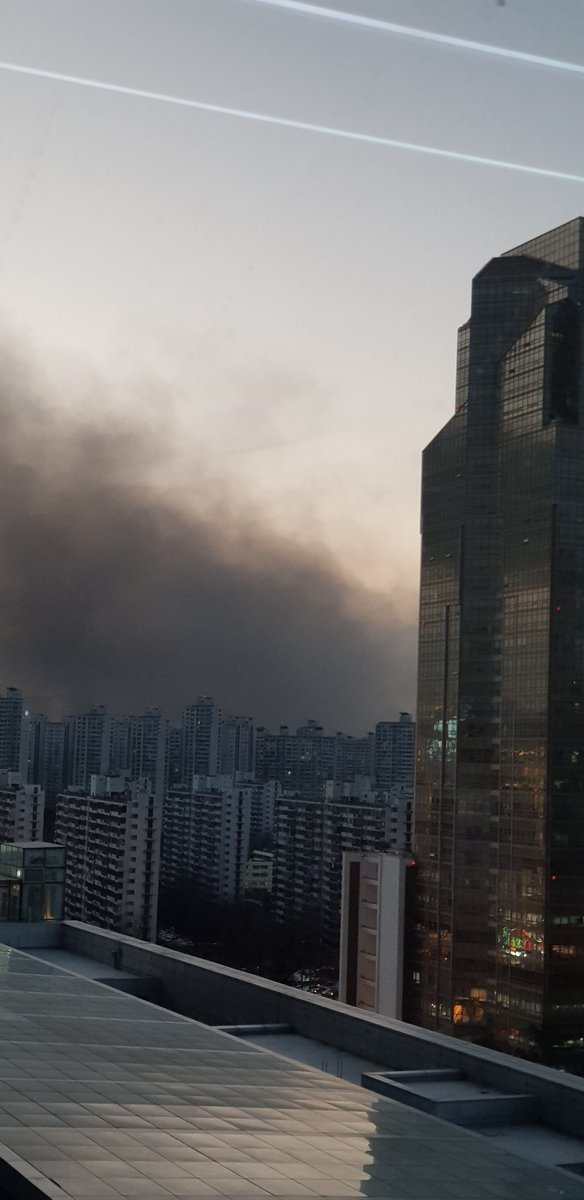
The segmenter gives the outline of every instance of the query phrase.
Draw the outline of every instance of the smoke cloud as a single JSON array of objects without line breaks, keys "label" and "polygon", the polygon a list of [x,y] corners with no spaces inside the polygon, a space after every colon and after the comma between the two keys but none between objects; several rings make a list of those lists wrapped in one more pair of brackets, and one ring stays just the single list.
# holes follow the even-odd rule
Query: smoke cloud
[{"label": "smoke cloud", "polygon": [[277,534],[251,500],[240,496],[233,478],[209,476],[201,452],[192,447],[192,487],[173,488],[172,442],[163,425],[172,408],[146,397],[143,412],[114,416],[105,391],[93,386],[83,407],[56,407],[47,384],[23,367],[15,351],[0,352],[0,645],[2,685],[20,685],[29,701],[57,715],[89,703],[104,703],[118,713],[157,703],[172,716],[200,693],[211,693],[227,710],[244,712],[269,725],[316,716],[331,729],[360,732],[413,702],[414,633],[410,611],[398,616],[396,603],[348,580],[332,556],[318,546],[307,549]]}]

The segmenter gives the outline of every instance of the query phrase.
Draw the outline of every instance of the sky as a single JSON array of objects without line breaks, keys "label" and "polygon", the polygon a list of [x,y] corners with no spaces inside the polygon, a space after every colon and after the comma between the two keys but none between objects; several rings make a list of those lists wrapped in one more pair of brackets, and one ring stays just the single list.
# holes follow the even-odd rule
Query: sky
[{"label": "sky", "polygon": [[0,69],[0,338],[5,439],[0,551],[1,685],[20,683],[36,704],[59,706],[104,701],[121,707],[160,702],[173,709],[205,691],[269,724],[314,717],[357,732],[414,704],[421,450],[453,411],[456,327],[468,318],[471,276],[492,256],[584,212],[584,182],[463,160],[465,155],[561,173],[583,175],[578,128],[584,73],[520,59],[521,54],[584,63],[584,9],[578,0],[330,0],[335,10],[518,52],[519,57],[491,54],[255,0],[0,0],[0,59],[5,63],[451,152],[453,158],[257,121]]}]

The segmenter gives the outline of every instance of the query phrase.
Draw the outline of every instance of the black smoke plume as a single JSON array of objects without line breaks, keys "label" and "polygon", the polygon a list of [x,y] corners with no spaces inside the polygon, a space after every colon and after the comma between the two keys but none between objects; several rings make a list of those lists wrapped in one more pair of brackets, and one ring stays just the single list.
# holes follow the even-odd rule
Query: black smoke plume
[{"label": "black smoke plume", "polygon": [[201,692],[210,693],[228,710],[250,713],[268,725],[315,715],[330,728],[359,732],[413,702],[413,645],[412,610],[397,618],[394,601],[373,594],[347,579],[330,554],[320,548],[306,549],[272,531],[267,520],[239,496],[232,480],[207,479],[197,447],[193,447],[192,492],[165,490],[160,481],[173,476],[171,444],[163,429],[165,403],[153,422],[153,403],[114,419],[104,390],[90,389],[82,411],[56,407],[39,377],[25,370],[14,351],[0,355],[0,685],[19,685],[31,703],[58,714],[89,703],[105,703],[118,713],[157,703],[172,715]]}]

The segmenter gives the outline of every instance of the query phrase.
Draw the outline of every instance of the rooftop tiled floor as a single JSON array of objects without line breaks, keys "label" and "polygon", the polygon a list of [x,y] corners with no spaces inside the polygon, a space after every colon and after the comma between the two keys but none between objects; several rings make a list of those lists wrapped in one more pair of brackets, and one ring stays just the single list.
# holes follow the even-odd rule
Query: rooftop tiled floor
[{"label": "rooftop tiled floor", "polygon": [[11,1193],[2,1160],[27,1177],[39,1196],[73,1200],[166,1197],[376,1197],[388,1200],[532,1200],[584,1200],[584,1182],[520,1160],[475,1135],[171,1013],[8,948],[0,947],[0,1194]]}]

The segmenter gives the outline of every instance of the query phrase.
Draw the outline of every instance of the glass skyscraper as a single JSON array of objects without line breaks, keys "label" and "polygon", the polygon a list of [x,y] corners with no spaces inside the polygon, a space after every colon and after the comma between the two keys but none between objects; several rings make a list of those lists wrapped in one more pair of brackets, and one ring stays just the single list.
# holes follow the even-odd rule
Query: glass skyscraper
[{"label": "glass skyscraper", "polygon": [[580,218],[492,259],[473,280],[471,320],[459,330],[456,412],[423,453],[422,541],[415,844],[418,864],[415,955],[408,987],[412,994],[410,1018],[420,1025],[480,1040],[493,1047],[548,1061],[562,1061],[584,1052],[584,371],[581,334],[584,311],[584,218]]}]

